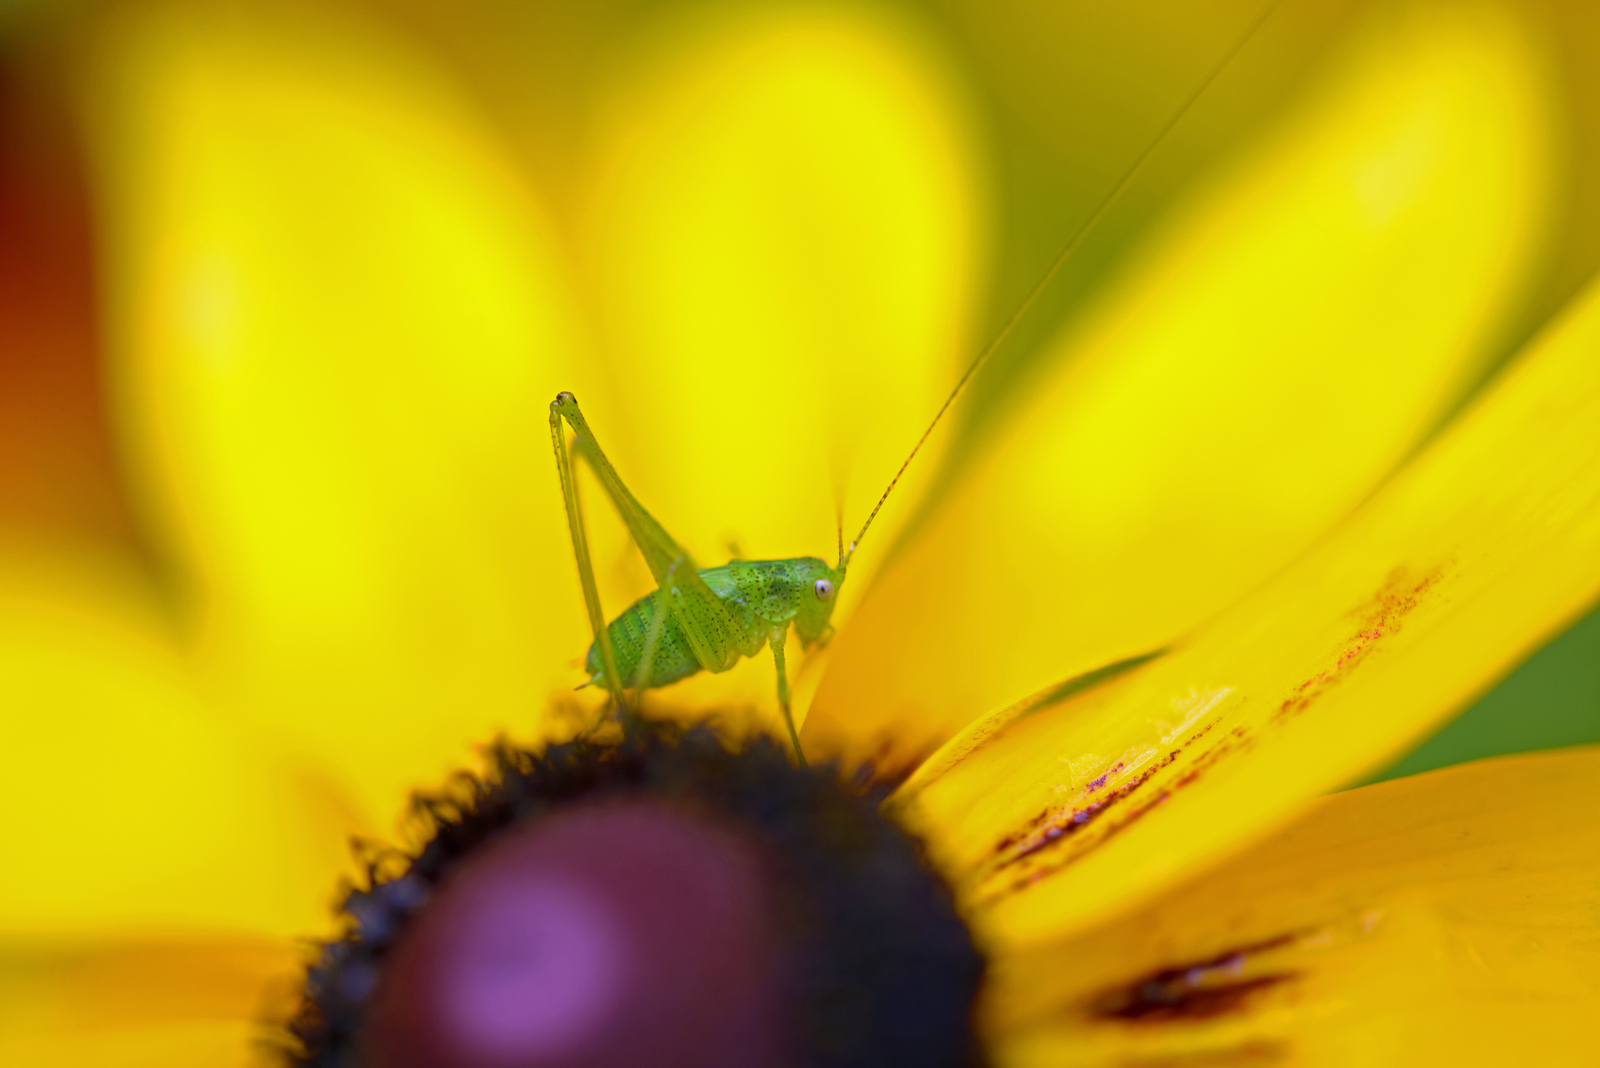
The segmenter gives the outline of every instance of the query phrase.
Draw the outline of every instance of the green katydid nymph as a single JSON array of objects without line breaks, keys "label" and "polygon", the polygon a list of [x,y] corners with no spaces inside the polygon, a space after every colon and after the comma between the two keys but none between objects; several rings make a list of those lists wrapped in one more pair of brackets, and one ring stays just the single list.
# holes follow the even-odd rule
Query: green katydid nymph
[{"label": "green katydid nymph", "polygon": [[[969,366],[884,490],[856,537],[846,545],[841,534],[836,565],[811,556],[776,560],[735,560],[717,567],[698,569],[688,553],[634,497],[605,456],[571,392],[560,392],[550,406],[550,430],[581,584],[594,640],[584,659],[591,683],[605,686],[620,710],[625,689],[643,690],[665,686],[702,671],[719,673],[770,646],[776,668],[778,702],[798,761],[806,763],[792,716],[786,659],[787,634],[791,626],[806,649],[828,639],[833,631],[831,616],[852,556],[905,472],[969,380],[1005,338],[1075,245],[1076,239],[996,337]],[[656,590],[640,598],[607,625],[600,602],[563,421],[574,431],[572,449],[589,464],[641,552],[657,584]]]},{"label": "green katydid nymph", "polygon": [[[1179,108],[1078,229],[1011,316],[966,369],[877,502],[856,538],[846,545],[841,536],[836,565],[811,556],[779,560],[739,560],[703,570],[632,495],[608,461],[571,392],[560,392],[550,406],[550,428],[584,599],[594,639],[585,659],[591,683],[605,686],[620,711],[625,689],[643,690],[665,686],[699,672],[721,672],[770,646],[776,668],[778,701],[798,761],[805,763],[792,715],[785,652],[791,626],[806,648],[826,640],[832,633],[831,617],[852,556],[907,468],[972,377],[1006,339],[1084,239],[1211,84],[1276,9],[1278,0],[1272,0]],[[564,420],[574,432],[573,449],[591,466],[646,561],[658,586],[607,624],[600,605],[571,459],[562,425]]]},{"label": "green katydid nymph", "polygon": [[[702,671],[721,672],[770,646],[776,668],[778,701],[797,756],[804,762],[792,716],[786,662],[787,636],[791,626],[805,649],[825,641],[832,633],[831,616],[852,554],[878,509],[847,548],[841,541],[836,565],[809,556],[778,560],[736,560],[717,567],[698,569],[687,552],[631,494],[610,464],[571,393],[563,391],[550,405],[551,433],[588,614],[595,637],[584,662],[593,682],[606,686],[620,706],[622,689],[643,690],[665,686]],[[563,419],[574,432],[572,449],[590,465],[648,564],[658,589],[638,599],[607,625],[601,611],[570,459],[562,426]]]}]

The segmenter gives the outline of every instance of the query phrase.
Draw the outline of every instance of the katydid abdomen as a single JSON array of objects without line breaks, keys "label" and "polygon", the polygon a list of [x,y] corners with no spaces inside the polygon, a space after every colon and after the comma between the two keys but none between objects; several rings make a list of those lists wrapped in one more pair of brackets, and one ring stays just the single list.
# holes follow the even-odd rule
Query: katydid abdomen
[{"label": "katydid abdomen", "polygon": [[[824,637],[828,628],[828,611],[837,573],[818,557],[804,557],[780,560],[738,561],[697,571],[699,575],[726,610],[732,626],[714,640],[727,665],[760,652],[774,632],[785,631],[792,623],[806,646]],[[667,612],[661,620],[652,655],[647,656],[652,624],[670,592],[659,588],[634,602],[606,626],[622,686],[648,689],[669,685],[704,669],[675,613]],[[591,643],[584,663],[593,683],[606,683],[599,647]],[[646,675],[640,677],[640,665],[648,660]]]}]

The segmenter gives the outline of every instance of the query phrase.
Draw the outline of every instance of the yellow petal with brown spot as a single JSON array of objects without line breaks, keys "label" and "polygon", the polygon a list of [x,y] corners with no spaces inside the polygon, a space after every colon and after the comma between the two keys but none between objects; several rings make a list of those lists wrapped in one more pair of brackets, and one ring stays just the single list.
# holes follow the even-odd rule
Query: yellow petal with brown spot
[{"label": "yellow petal with brown spot", "polygon": [[1538,238],[1549,175],[1548,108],[1539,57],[1513,16],[1500,8],[1425,8],[1409,17],[1387,16],[1281,128],[1186,209],[1090,314],[1057,342],[1048,376],[1020,392],[1015,412],[993,414],[999,438],[915,543],[883,576],[835,647],[805,735],[809,746],[901,773],[973,717],[1058,680],[1165,644],[1275,572],[1359,501],[1416,443],[1481,366],[1515,305]]},{"label": "yellow petal with brown spot", "polygon": [[1593,604],[1600,587],[1600,286],[1594,284],[1461,418],[1305,557],[1162,657],[1101,688],[971,727],[973,744],[953,739],[949,753],[902,787],[899,802],[908,817],[934,835],[970,907],[996,940],[1026,941],[1074,929],[1136,901],[1263,833],[1317,796],[1393,758]]},{"label": "yellow petal with brown spot", "polygon": [[1290,827],[1211,873],[1174,888],[1146,906],[1100,929],[997,960],[985,998],[984,1023],[1003,1068],[1073,1068],[1125,1064],[1475,1065],[1596,1063],[1593,1022],[1600,1017],[1600,833],[1593,815],[1600,806],[1600,749],[1585,748],[1480,762],[1332,796]]},{"label": "yellow petal with brown spot", "polygon": [[[630,487],[704,568],[738,554],[752,559],[836,555],[835,501],[841,498],[846,538],[854,532],[950,386],[967,345],[976,279],[981,277],[980,196],[959,97],[932,46],[914,26],[857,10],[800,7],[750,10],[720,20],[672,19],[628,57],[605,105],[585,249],[611,383],[594,397],[589,419]],[[697,678],[658,695],[667,704],[695,707],[745,701],[775,707],[772,662],[765,655],[723,676]],[[597,564],[609,614],[651,587],[649,576],[608,515],[596,524]],[[884,545],[916,487],[911,485],[874,529],[874,542]],[[865,557],[842,592],[841,619],[873,560]]]},{"label": "yellow petal with brown spot", "polygon": [[414,783],[438,781],[498,729],[529,733],[552,694],[569,691],[587,631],[575,586],[543,413],[570,360],[553,247],[535,204],[489,129],[428,62],[356,20],[317,8],[209,8],[189,6],[124,11],[102,35],[87,88],[107,246],[110,322],[125,437],[158,529],[184,580],[209,694],[246,721],[287,737],[307,763],[343,775],[360,806],[388,825]]}]

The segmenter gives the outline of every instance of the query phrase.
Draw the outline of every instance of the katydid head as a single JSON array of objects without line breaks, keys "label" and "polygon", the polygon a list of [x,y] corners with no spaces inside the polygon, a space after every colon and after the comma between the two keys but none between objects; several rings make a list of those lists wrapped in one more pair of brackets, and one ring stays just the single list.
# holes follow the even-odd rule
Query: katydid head
[{"label": "katydid head", "polygon": [[830,567],[821,559],[807,556],[796,561],[799,579],[802,584],[794,624],[796,633],[803,645],[808,647],[828,638],[832,632],[831,618],[839,589],[845,578],[844,570]]}]

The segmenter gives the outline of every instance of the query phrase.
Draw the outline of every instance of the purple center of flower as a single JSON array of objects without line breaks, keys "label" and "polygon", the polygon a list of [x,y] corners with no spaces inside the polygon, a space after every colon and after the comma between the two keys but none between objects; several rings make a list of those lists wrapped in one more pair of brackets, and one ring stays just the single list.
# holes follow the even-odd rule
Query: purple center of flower
[{"label": "purple center of flower", "polygon": [[574,808],[509,830],[461,864],[415,917],[385,964],[363,1035],[365,1061],[378,1068],[605,1068],[615,1065],[777,1068],[786,1041],[773,880],[753,844],[731,829],[676,808],[640,801],[613,801]]}]

